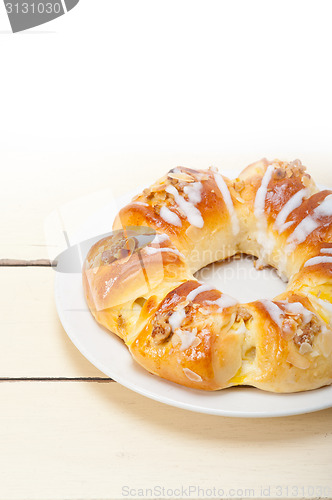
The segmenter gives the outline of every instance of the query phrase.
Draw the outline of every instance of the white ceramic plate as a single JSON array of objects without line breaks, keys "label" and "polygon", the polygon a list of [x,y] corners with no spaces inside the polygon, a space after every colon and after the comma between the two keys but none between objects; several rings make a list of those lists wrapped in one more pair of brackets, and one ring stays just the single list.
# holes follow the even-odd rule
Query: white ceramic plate
[{"label": "white ceramic plate", "polygon": [[[147,372],[134,361],[124,343],[116,336],[97,324],[88,310],[83,293],[80,273],[57,273],[55,283],[55,296],[58,313],[63,326],[71,340],[84,356],[101,371],[119,383],[138,393],[158,401],[188,410],[210,414],[241,417],[270,417],[300,414],[332,407],[332,386],[302,393],[288,394],[275,394],[248,387],[237,387],[215,392],[207,392],[186,388],[162,379]],[[210,266],[201,271],[197,278],[212,283],[224,292],[234,296],[242,302],[263,298],[272,298],[281,292],[285,286],[272,270],[256,271],[250,258]],[[79,231],[77,241],[100,235],[101,226],[105,228],[105,232],[110,231],[109,222],[113,220],[115,214],[114,202],[108,209],[100,211],[90,218]],[[118,207],[127,203],[131,199],[133,192],[116,203]],[[98,226],[98,233],[93,231]]]}]

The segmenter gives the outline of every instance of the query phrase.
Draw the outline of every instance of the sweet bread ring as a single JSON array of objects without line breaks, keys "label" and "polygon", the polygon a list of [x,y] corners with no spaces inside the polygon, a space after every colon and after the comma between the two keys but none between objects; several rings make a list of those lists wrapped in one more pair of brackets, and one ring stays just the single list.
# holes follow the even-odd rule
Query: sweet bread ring
[{"label": "sweet bread ring", "polygon": [[[249,166],[233,181],[221,176],[215,169],[196,170],[180,167],[174,169],[120,210],[113,227],[115,234],[96,243],[90,250],[83,267],[83,285],[89,309],[99,323],[123,339],[135,360],[150,372],[174,382],[196,389],[216,390],[238,385],[250,385],[272,392],[293,392],[313,389],[332,383],[332,191],[320,191],[299,160],[287,164],[278,160],[271,162],[264,159]],[[212,287],[198,282],[193,275],[196,271],[210,263],[228,258],[240,252],[258,257],[258,266],[273,266],[288,284],[285,292],[272,301],[264,299],[242,304]]]}]

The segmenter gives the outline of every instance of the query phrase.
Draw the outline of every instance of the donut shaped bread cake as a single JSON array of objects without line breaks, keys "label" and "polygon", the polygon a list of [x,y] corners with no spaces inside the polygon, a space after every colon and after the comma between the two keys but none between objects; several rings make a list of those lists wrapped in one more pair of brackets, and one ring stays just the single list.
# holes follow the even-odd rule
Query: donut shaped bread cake
[{"label": "donut shaped bread cake", "polygon": [[[89,309],[99,323],[123,339],[135,360],[149,372],[187,387],[206,390],[217,390],[238,385],[248,385],[272,392],[294,392],[313,389],[330,384],[332,378],[332,190],[319,190],[299,160],[289,163],[277,160],[270,162],[264,159],[249,166],[234,181],[223,177],[216,169],[196,170],[180,167],[174,169],[120,210],[113,227],[115,233],[95,244],[90,250],[83,267],[83,285]],[[258,266],[273,266],[288,284],[285,292],[272,300],[264,299],[242,304],[211,286],[198,282],[193,273],[206,265],[242,253],[258,257]]]}]

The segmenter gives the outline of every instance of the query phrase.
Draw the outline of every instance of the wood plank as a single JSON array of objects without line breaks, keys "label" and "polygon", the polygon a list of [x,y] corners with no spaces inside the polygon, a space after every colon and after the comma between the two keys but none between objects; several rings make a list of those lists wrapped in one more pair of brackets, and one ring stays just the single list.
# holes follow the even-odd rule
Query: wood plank
[{"label": "wood plank", "polygon": [[50,268],[44,267],[0,267],[0,315],[1,319],[0,330],[0,378],[63,377],[104,377],[104,375],[85,359],[71,342],[63,329],[56,312],[53,290],[54,271]]},{"label": "wood plank", "polygon": [[[122,498],[128,487],[137,491],[131,498],[138,498],[138,489],[158,487],[175,490],[192,486],[207,489],[220,488],[227,494],[234,488],[233,497],[261,497],[261,488],[270,489],[270,498],[277,497],[277,487],[282,486],[280,497],[319,497],[319,488],[332,489],[331,465],[332,453],[332,409],[306,415],[272,419],[235,419],[197,414],[166,406],[135,394],[117,384],[83,383],[18,383],[0,383],[0,440],[1,444],[0,481],[0,500],[23,499],[107,499]],[[247,491],[247,495],[240,493],[253,488],[255,495]],[[293,495],[297,486],[299,494]],[[150,499],[158,496],[150,493]]]},{"label": "wood plank", "polygon": [[[138,158],[130,158],[126,155],[99,155],[95,153],[77,154],[52,153],[47,154],[43,152],[23,155],[9,155],[1,154],[2,165],[7,165],[1,176],[2,186],[0,204],[1,215],[0,222],[0,258],[7,259],[49,259],[44,232],[44,225],[47,216],[61,205],[109,188],[117,196],[136,188],[138,183],[148,183],[149,174]],[[155,175],[159,175],[157,167]]]},{"label": "wood plank", "polygon": [[[32,260],[49,258],[44,232],[44,223],[49,213],[65,203],[85,197],[94,193],[99,193],[107,187],[117,197],[153,182],[168,170],[178,165],[183,165],[194,168],[206,168],[210,165],[216,166],[222,171],[224,169],[233,171],[235,176],[242,167],[262,156],[262,152],[237,152],[232,154],[228,152],[190,153],[182,152],[127,154],[116,154],[76,153],[45,153],[9,154],[1,153],[1,164],[5,166],[1,178],[2,187],[0,201],[1,216],[0,221],[0,259],[15,259]],[[332,172],[330,168],[330,158],[316,153],[305,153],[302,158],[317,181],[332,186]],[[272,158],[278,156],[293,159],[299,153],[289,150],[277,151],[267,148],[263,154]],[[87,198],[86,204],[90,203]]]}]

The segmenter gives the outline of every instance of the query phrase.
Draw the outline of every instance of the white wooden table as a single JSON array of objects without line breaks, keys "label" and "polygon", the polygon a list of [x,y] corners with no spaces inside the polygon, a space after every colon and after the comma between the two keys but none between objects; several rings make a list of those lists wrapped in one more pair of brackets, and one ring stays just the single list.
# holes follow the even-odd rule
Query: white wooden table
[{"label": "white wooden table", "polygon": [[[255,158],[236,159],[226,165],[223,158],[182,155],[126,156],[104,158],[52,156],[48,161],[48,171],[52,171],[52,162],[57,166],[56,175],[40,175],[43,158],[35,155],[22,158],[27,167],[17,180],[11,158],[6,159],[6,174],[2,178],[0,232],[0,310],[0,499],[107,499],[147,497],[200,498],[306,498],[332,497],[332,409],[310,414],[285,418],[251,419],[226,418],[192,413],[166,406],[138,395],[110,380],[90,364],[70,342],[58,319],[53,298],[54,270],[43,265],[43,259],[48,259],[43,230],[44,217],[63,202],[105,187],[105,179],[119,195],[134,188],[138,184],[149,184],[175,164],[203,167],[213,164],[236,169]],[[313,156],[302,159],[311,165],[316,181],[332,185],[332,173],[327,162]],[[31,260],[37,260],[37,266],[31,266]]]}]

